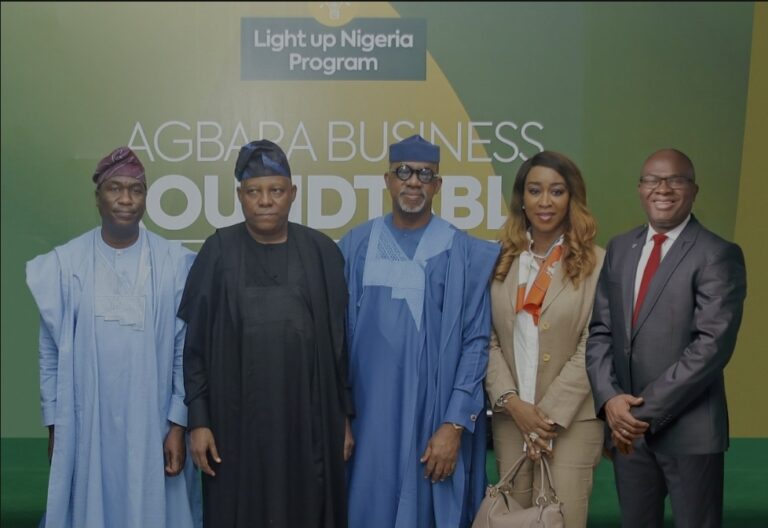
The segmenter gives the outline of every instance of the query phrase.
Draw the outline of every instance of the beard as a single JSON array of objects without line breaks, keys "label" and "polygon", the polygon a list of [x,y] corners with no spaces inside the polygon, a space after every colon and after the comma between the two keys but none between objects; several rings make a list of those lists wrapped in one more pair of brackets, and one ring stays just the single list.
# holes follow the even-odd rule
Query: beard
[{"label": "beard", "polygon": [[426,204],[427,196],[426,192],[421,188],[419,191],[421,197],[421,201],[414,205],[409,205],[408,200],[405,196],[407,194],[415,194],[411,192],[401,191],[398,196],[398,203],[402,211],[406,213],[420,213],[424,208]]}]

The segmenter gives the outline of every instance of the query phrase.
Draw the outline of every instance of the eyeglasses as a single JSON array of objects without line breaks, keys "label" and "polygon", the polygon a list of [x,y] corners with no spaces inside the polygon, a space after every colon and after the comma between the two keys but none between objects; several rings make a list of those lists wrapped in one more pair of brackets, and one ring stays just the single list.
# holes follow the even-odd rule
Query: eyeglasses
[{"label": "eyeglasses", "polygon": [[404,182],[410,179],[413,174],[416,173],[418,180],[424,184],[429,184],[435,179],[439,177],[437,173],[429,167],[425,167],[418,169],[405,164],[401,164],[393,173],[397,178]]},{"label": "eyeglasses", "polygon": [[685,187],[693,180],[686,176],[677,175],[666,177],[662,177],[651,175],[640,177],[640,185],[647,189],[656,189],[662,182],[666,182],[667,186],[671,189],[680,189]]}]

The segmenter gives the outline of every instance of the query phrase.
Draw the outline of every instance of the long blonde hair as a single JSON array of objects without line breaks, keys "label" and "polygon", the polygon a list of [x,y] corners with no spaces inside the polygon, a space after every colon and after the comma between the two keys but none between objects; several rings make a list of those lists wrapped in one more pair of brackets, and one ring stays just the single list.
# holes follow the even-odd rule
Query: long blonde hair
[{"label": "long blonde hair", "polygon": [[523,209],[523,197],[527,175],[534,166],[542,166],[554,170],[564,178],[569,194],[568,214],[565,219],[563,264],[565,275],[577,288],[582,279],[592,273],[596,264],[596,258],[594,252],[594,239],[596,235],[597,223],[587,207],[586,187],[579,169],[568,157],[553,151],[544,151],[537,154],[522,164],[516,175],[509,207],[508,217],[498,233],[502,249],[494,274],[494,280],[504,281],[515,258],[529,247],[529,242],[526,234],[529,224]]}]

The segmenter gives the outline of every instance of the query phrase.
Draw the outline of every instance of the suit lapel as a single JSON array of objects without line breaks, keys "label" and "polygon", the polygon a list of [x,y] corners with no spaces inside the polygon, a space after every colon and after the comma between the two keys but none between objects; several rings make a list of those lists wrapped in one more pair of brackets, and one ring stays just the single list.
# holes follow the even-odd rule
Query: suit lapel
[{"label": "suit lapel", "polygon": [[517,292],[519,281],[519,267],[520,259],[518,255],[514,260],[506,277],[504,283],[505,288],[510,301],[508,306],[511,306],[510,321],[513,322],[515,318],[517,306]]},{"label": "suit lapel", "polygon": [[541,312],[542,314],[553,301],[563,290],[566,284],[563,262],[561,258],[555,267],[551,281],[544,298],[542,302],[542,307]]},{"label": "suit lapel", "polygon": [[626,254],[627,262],[631,265],[623,266],[621,281],[622,286],[623,314],[623,319],[625,326],[625,335],[628,341],[632,331],[632,319],[634,307],[634,292],[636,276],[640,258],[647,234],[648,228],[641,228],[631,244]]},{"label": "suit lapel", "polygon": [[641,327],[658,300],[661,293],[675,270],[692,247],[700,228],[700,224],[692,217],[688,224],[674,243],[662,260],[656,273],[651,280],[648,289],[645,299],[638,315],[637,323],[633,330],[633,337]]}]

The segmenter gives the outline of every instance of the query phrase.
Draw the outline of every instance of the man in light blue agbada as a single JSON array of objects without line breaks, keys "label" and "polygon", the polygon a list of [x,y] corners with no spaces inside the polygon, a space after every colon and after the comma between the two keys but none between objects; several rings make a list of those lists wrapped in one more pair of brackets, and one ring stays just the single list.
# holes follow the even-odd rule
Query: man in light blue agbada
[{"label": "man in light blue agbada", "polygon": [[465,527],[470,524],[484,494],[486,436],[482,379],[485,375],[490,324],[488,284],[499,250],[496,244],[471,237],[431,213],[432,200],[441,187],[439,147],[416,135],[389,146],[389,169],[383,178],[392,197],[392,213],[368,222],[350,231],[339,243],[345,258],[350,297],[348,312],[348,338],[350,345],[350,380],[357,412],[352,426],[356,449],[348,465],[349,528]]},{"label": "man in light blue agbada", "polygon": [[128,147],[120,147],[99,161],[94,175],[96,204],[102,220],[102,225],[27,263],[27,282],[40,312],[39,355],[43,424],[49,428],[49,459],[51,464],[46,511],[40,526],[67,528],[185,528],[201,526],[200,481],[186,452],[185,431],[187,412],[184,402],[182,355],[185,326],[176,314],[187,275],[195,254],[142,228],[139,224],[145,210],[147,188],[144,167]]}]

